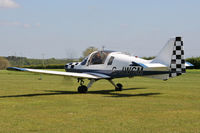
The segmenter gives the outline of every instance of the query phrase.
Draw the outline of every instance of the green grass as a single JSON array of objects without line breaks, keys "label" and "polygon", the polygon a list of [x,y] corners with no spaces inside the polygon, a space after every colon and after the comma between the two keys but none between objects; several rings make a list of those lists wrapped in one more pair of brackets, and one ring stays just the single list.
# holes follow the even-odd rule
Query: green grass
[{"label": "green grass", "polygon": [[121,92],[115,92],[113,86],[108,82],[104,80],[100,80],[94,84],[87,94],[78,94],[77,89],[78,85],[75,79],[71,78],[65,78],[57,76],[43,75],[43,80],[38,80],[41,75],[29,73],[6,71],[0,71],[0,132],[5,133],[39,132],[46,133],[89,133],[93,132],[102,133],[127,133],[125,132],[136,133],[200,133],[200,70],[188,70],[188,73],[182,76],[165,81],[156,80],[152,79],[139,77],[135,78],[130,78],[116,79],[115,82],[121,82],[124,86],[124,90]]}]

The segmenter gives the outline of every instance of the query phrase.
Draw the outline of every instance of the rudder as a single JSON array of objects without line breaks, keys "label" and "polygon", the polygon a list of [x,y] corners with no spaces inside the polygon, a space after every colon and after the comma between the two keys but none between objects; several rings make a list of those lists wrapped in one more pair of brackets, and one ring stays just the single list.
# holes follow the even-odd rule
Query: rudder
[{"label": "rudder", "polygon": [[184,55],[184,51],[183,42],[181,37],[176,37],[175,39],[172,55],[170,67],[170,71],[169,76],[170,77],[180,76],[181,74],[186,72],[185,59]]}]

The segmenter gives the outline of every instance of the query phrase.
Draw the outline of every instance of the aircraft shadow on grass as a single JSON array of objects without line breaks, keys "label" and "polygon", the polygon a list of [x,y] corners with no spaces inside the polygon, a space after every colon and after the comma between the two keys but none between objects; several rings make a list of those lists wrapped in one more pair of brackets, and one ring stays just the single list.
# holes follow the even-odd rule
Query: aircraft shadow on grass
[{"label": "aircraft shadow on grass", "polygon": [[[125,94],[119,93],[114,90],[99,90],[97,91],[89,91],[86,93],[84,94],[101,94],[106,96],[107,97],[131,97],[142,96],[146,96],[159,95],[162,93],[148,93],[132,94]],[[59,95],[70,95],[81,94],[75,91],[62,91],[50,90],[46,90],[44,91],[49,93],[38,93],[30,94],[16,95],[0,96],[0,98],[7,98],[24,97],[29,97],[42,96]],[[146,89],[144,88],[126,88],[128,89],[123,89],[123,91],[133,90],[142,89]]]}]

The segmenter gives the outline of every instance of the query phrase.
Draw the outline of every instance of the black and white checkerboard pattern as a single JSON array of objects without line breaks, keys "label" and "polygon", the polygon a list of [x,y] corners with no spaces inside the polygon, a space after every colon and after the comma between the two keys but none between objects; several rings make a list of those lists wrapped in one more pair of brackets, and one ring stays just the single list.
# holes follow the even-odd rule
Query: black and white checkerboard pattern
[{"label": "black and white checkerboard pattern", "polygon": [[182,42],[181,37],[176,37],[174,45],[174,47],[172,55],[171,66],[170,65],[171,71],[169,77],[173,77],[181,75],[183,72],[184,74],[186,70],[185,61],[184,55],[183,40]]},{"label": "black and white checkerboard pattern", "polygon": [[71,63],[67,63],[65,66],[66,69],[72,69],[80,63],[78,62],[73,62]]}]

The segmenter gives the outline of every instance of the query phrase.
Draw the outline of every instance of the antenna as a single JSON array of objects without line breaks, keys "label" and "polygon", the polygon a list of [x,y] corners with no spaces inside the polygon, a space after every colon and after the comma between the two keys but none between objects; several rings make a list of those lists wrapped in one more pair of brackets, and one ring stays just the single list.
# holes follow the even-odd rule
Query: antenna
[{"label": "antenna", "polygon": [[42,53],[42,56],[43,60],[42,58],[43,68],[47,68],[45,66],[45,62],[44,57],[45,59],[45,55],[46,54]]},{"label": "antenna", "polygon": [[20,67],[24,66],[24,64],[23,53],[21,51],[20,56]]},{"label": "antenna", "polygon": [[102,51],[106,50],[105,49],[105,46],[102,46]]}]

